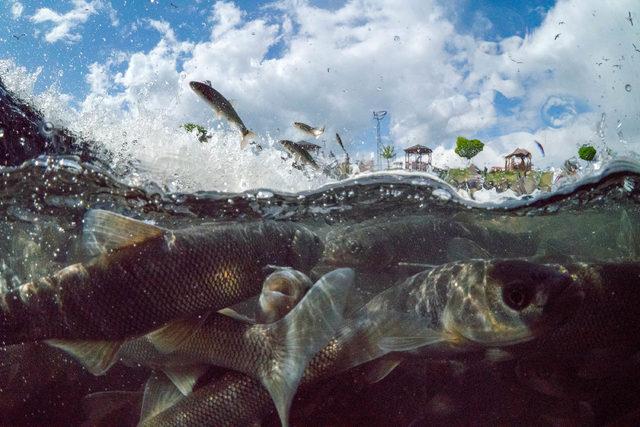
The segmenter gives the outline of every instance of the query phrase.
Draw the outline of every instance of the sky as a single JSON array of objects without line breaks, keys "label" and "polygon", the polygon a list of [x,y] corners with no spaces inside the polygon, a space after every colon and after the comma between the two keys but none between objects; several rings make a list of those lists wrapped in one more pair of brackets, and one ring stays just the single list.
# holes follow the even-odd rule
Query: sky
[{"label": "sky", "polygon": [[[4,1],[0,4],[0,17],[4,24],[0,34],[0,71],[22,91],[26,83],[37,104],[55,119],[67,112],[78,118],[71,127],[117,144],[122,132],[113,132],[115,123],[141,123],[138,141],[162,127],[173,129],[187,121],[201,123],[212,129],[229,130],[188,87],[189,80],[208,80],[230,100],[249,128],[270,140],[303,138],[290,124],[295,120],[326,127],[326,133],[317,141],[338,154],[333,135],[339,131],[353,157],[369,158],[375,149],[375,123],[371,112],[381,110],[389,112],[381,123],[383,142],[401,149],[418,143],[434,148],[434,162],[442,167],[466,164],[452,152],[457,136],[482,139],[486,148],[473,161],[481,167],[503,164],[502,156],[520,146],[532,152],[535,166],[559,166],[585,142],[620,153],[639,150],[640,140],[640,4],[635,0],[621,0],[604,5],[598,0],[525,1],[453,0],[347,0],[284,0],[272,2],[234,1],[133,0]],[[543,144],[545,156],[537,149],[534,140]]]}]

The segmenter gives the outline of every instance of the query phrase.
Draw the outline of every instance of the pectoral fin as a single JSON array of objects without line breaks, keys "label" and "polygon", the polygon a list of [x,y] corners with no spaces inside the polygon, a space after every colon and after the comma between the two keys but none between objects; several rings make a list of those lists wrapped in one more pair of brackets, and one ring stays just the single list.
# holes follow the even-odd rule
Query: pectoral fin
[{"label": "pectoral fin", "polygon": [[387,352],[403,352],[415,350],[422,347],[438,343],[444,341],[444,339],[440,333],[436,331],[426,330],[416,335],[392,336],[381,337],[377,345],[383,350]]},{"label": "pectoral fin", "polygon": [[366,381],[371,384],[376,383],[382,380],[387,376],[398,366],[404,361],[404,357],[400,355],[388,355],[371,363],[373,364],[366,373],[365,376]]},{"label": "pectoral fin", "polygon": [[141,424],[147,420],[152,418],[175,404],[185,397],[169,378],[161,372],[153,371],[145,386],[140,417]]},{"label": "pectoral fin", "polygon": [[94,375],[103,375],[117,360],[117,356],[122,343],[118,341],[72,341],[52,339],[44,342],[50,345],[62,349],[77,359],[88,371]]}]

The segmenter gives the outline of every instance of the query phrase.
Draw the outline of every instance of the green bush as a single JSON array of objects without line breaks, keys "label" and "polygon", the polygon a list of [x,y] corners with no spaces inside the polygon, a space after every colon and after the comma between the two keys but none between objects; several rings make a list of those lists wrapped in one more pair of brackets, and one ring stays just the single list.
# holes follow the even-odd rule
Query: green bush
[{"label": "green bush", "polygon": [[596,150],[593,146],[589,145],[583,145],[583,146],[579,148],[578,153],[579,157],[584,160],[587,161],[592,161],[594,158],[596,154]]},{"label": "green bush", "polygon": [[197,132],[198,140],[201,142],[207,142],[208,138],[207,132],[205,128],[203,126],[193,123],[186,123],[181,126],[181,127],[185,129],[186,131],[190,133],[194,131],[195,129]]},{"label": "green bush", "polygon": [[464,158],[471,159],[483,150],[484,145],[480,140],[476,139],[470,140],[464,137],[459,136],[456,141],[455,153]]}]

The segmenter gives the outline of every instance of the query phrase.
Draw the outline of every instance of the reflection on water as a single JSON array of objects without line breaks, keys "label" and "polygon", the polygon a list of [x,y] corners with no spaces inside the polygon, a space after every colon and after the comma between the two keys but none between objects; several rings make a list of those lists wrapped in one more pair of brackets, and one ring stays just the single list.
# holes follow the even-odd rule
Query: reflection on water
[{"label": "reflection on water", "polygon": [[[283,194],[261,191],[230,194],[211,192],[167,194],[152,185],[140,189],[119,182],[104,170],[71,157],[42,157],[17,167],[0,169],[2,184],[0,191],[0,287],[4,292],[53,273],[69,265],[90,259],[82,244],[83,219],[90,208],[108,210],[174,230],[198,225],[249,224],[267,219],[303,225],[323,239],[324,251],[316,265],[304,272],[314,281],[338,267],[355,268],[355,300],[364,304],[385,289],[395,289],[410,276],[452,262],[517,258],[534,264],[557,264],[580,285],[580,306],[568,307],[559,328],[536,333],[534,340],[505,345],[468,347],[457,353],[393,352],[344,372],[304,379],[290,411],[293,425],[396,425],[597,424],[617,421],[623,424],[638,421],[640,326],[640,255],[639,164],[628,161],[611,162],[602,172],[575,185],[535,199],[483,205],[459,198],[450,186],[424,175],[375,175],[341,182],[303,193]],[[8,424],[58,423],[79,424],[84,421],[128,425],[138,422],[142,392],[150,374],[147,367],[127,367],[118,363],[103,376],[93,377],[70,355],[40,342],[5,346],[0,353],[0,406]],[[206,405],[204,398],[216,396],[218,407],[208,409],[212,420],[279,423],[269,396],[258,382],[242,374],[212,368],[200,376],[188,405],[179,399],[175,411],[197,411]],[[440,275],[436,286],[448,286],[456,267]],[[253,315],[256,301],[237,307],[243,314]],[[496,324],[505,320],[493,312]]]}]

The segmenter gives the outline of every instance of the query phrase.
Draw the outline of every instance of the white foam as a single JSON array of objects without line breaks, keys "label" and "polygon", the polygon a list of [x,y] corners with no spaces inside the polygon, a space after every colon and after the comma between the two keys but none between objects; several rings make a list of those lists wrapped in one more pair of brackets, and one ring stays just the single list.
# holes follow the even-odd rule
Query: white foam
[{"label": "white foam", "polygon": [[54,86],[39,94],[33,91],[40,72],[29,73],[25,68],[16,66],[11,60],[0,60],[0,73],[7,88],[42,112],[46,119],[58,127],[65,127],[87,139],[97,141],[115,155],[112,166],[117,170],[133,164],[134,172],[129,170],[125,180],[134,185],[152,182],[164,187],[169,191],[189,192],[202,191],[216,191],[237,192],[259,188],[267,188],[282,192],[294,192],[314,189],[333,180],[320,173],[295,169],[291,159],[282,160],[283,151],[275,147],[276,142],[268,137],[260,137],[258,142],[264,148],[261,152],[254,149],[240,150],[240,133],[234,130],[208,129],[212,137],[207,143],[200,143],[195,133],[188,133],[180,127],[169,106],[161,111],[148,111],[138,105],[128,105],[126,101],[106,103],[102,102],[84,102],[82,109],[70,108],[71,97],[62,93]]}]

